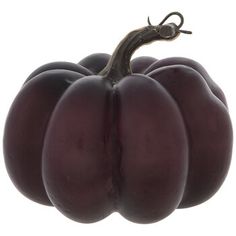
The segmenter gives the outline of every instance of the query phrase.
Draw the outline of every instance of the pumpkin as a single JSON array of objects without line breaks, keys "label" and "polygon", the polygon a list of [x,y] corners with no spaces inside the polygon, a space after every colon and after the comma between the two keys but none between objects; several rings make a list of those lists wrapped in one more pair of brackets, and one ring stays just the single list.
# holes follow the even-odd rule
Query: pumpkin
[{"label": "pumpkin", "polygon": [[[218,190],[225,178],[230,164],[232,145],[232,127],[224,94],[198,62],[185,58],[169,58],[160,60],[150,57],[138,57],[131,61],[131,57],[135,50],[144,44],[160,40],[173,40],[182,33],[191,33],[181,29],[183,22],[183,15],[173,11],[159,25],[152,25],[149,20],[149,25],[129,33],[116,48],[112,56],[102,53],[93,54],[83,59],[77,64],[65,62],[49,63],[39,68],[30,75],[12,104],[6,122],[4,137],[4,153],[7,170],[16,187],[27,197],[39,203],[54,206],[71,219],[81,222],[94,222],[102,219],[116,211],[131,221],[139,223],[148,223],[155,222],[165,217],[177,208],[191,207],[206,201]],[[181,21],[179,25],[164,22],[172,15],[178,15]]]}]

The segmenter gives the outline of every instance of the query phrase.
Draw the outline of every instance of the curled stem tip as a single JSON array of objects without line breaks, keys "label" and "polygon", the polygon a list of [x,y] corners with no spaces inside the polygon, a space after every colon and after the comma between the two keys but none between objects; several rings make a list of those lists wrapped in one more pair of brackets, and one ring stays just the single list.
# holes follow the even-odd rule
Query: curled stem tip
[{"label": "curled stem tip", "polygon": [[[192,34],[192,32],[187,30],[183,30],[179,29],[183,26],[184,22],[184,18],[182,14],[178,12],[172,12],[170,13],[166,16],[165,17],[158,25],[155,26],[157,27],[164,26],[164,24],[171,16],[175,15],[179,17],[180,19],[180,23],[178,25],[174,23],[171,23],[165,25],[170,25],[175,26],[175,29],[176,33]],[[147,20],[149,26],[154,26],[151,23],[149,16]]]}]

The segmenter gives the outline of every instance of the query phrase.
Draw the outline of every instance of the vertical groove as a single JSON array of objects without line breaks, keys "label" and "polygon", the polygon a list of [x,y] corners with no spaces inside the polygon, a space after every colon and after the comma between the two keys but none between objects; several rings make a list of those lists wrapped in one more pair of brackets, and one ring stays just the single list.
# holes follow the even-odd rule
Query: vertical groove
[{"label": "vertical groove", "polygon": [[111,164],[111,175],[112,187],[112,191],[111,195],[114,209],[114,211],[117,211],[119,207],[120,193],[120,181],[121,177],[120,175],[121,153],[121,148],[119,140],[118,128],[119,116],[119,102],[118,93],[116,87],[117,86],[113,86],[110,95],[110,103],[109,101],[110,109],[109,107],[111,122],[110,121],[109,140],[109,153]]}]

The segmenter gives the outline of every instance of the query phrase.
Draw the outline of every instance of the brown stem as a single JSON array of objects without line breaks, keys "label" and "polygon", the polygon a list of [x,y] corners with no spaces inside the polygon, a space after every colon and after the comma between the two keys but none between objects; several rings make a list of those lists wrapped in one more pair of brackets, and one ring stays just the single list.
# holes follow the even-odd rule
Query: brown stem
[{"label": "brown stem", "polygon": [[[175,12],[168,14],[160,24],[155,26],[150,23],[148,18],[149,25],[145,27],[135,30],[129,33],[119,44],[115,50],[106,66],[99,74],[107,78],[111,79],[113,84],[117,82],[124,77],[132,73],[130,66],[130,61],[133,54],[138,48],[145,44],[152,43],[150,42],[161,40],[172,40],[176,38],[181,33],[192,33],[188,31],[184,31],[180,30],[180,26],[182,26],[183,22],[183,17],[180,13]],[[180,17],[181,21],[179,25],[172,23],[167,24],[163,25],[163,24],[171,15],[177,15]]]}]

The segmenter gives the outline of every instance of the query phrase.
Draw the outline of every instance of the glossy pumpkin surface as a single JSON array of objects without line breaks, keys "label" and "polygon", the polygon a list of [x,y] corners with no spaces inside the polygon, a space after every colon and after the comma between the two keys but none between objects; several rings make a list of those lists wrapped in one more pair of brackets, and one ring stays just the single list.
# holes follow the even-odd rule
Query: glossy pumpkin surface
[{"label": "glossy pumpkin surface", "polygon": [[[152,57],[137,57],[130,62],[131,52],[144,43],[155,40],[166,40],[175,38],[180,32],[168,37],[158,34],[158,38],[151,24],[128,35],[117,48],[112,56],[102,53],[93,54],[83,59],[77,64],[65,62],[57,62],[44,65],[32,73],[24,84],[12,105],[7,118],[4,136],[4,152],[6,165],[9,174],[16,187],[27,197],[37,202],[55,207],[68,217],[80,222],[94,222],[102,219],[116,210],[126,218],[137,223],[151,223],[164,218],[177,208],[190,207],[206,201],[218,190],[225,178],[230,164],[232,145],[232,128],[224,94],[198,62],[185,58],[170,58],[159,60]],[[139,41],[141,34],[143,41]]]}]

